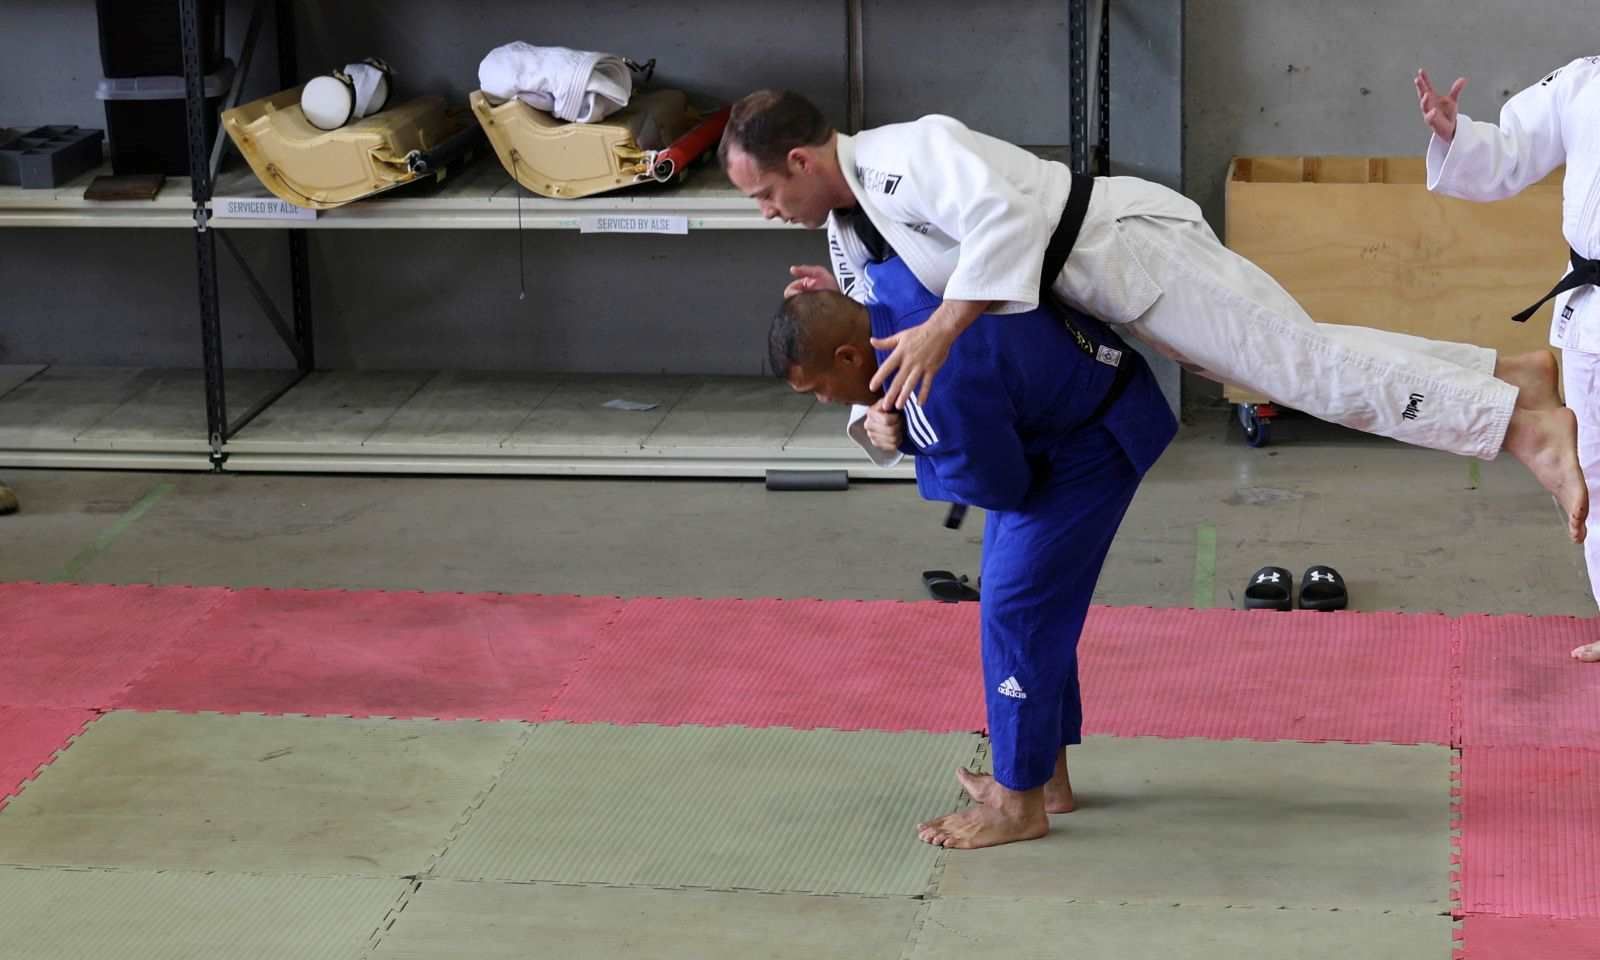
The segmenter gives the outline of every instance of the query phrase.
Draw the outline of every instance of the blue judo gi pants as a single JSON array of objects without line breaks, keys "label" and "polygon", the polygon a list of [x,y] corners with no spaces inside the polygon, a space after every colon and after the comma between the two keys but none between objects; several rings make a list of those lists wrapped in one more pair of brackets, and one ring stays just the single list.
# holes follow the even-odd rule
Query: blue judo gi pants
[{"label": "blue judo gi pants", "polygon": [[1093,424],[1052,449],[1049,464],[1019,510],[988,513],[984,535],[981,588],[981,643],[988,726],[995,779],[1009,790],[1024,791],[1044,785],[1053,774],[1058,749],[1081,742],[1083,717],[1078,674],[1077,645],[1097,582],[1112,541],[1142,478],[1107,428]]}]

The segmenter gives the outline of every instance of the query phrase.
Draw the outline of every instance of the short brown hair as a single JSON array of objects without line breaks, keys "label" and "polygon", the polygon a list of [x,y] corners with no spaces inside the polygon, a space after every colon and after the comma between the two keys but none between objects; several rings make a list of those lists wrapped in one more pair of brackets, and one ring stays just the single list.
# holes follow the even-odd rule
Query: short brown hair
[{"label": "short brown hair", "polygon": [[821,146],[835,133],[817,107],[800,94],[787,90],[763,89],[747,95],[734,105],[718,151],[719,160],[726,168],[729,150],[735,146],[750,156],[762,171],[784,168],[789,151],[801,146]]}]

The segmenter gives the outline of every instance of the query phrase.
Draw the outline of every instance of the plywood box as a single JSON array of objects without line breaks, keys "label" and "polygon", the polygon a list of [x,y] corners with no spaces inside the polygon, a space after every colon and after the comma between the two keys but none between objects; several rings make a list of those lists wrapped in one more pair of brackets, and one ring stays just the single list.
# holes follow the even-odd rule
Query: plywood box
[{"label": "plywood box", "polygon": [[[1319,322],[1368,326],[1431,338],[1473,343],[1509,352],[1537,349],[1547,343],[1551,316],[1549,304],[1524,325],[1508,318],[1537,299],[1559,279],[1569,255],[1561,231],[1561,170],[1511,199],[1485,204],[1447,198],[1427,191],[1422,157],[1306,156],[1237,157],[1231,162],[1226,190],[1226,244],[1273,276]],[[1224,396],[1236,403],[1268,403],[1271,399],[1228,385]]]}]

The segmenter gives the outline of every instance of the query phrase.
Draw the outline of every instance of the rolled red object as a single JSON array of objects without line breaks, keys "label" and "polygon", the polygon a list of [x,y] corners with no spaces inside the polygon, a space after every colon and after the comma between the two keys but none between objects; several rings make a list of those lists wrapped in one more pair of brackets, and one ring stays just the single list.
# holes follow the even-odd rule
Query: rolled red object
[{"label": "rolled red object", "polygon": [[724,108],[702,121],[687,133],[657,154],[652,173],[657,181],[666,182],[718,143],[731,115],[731,106]]}]

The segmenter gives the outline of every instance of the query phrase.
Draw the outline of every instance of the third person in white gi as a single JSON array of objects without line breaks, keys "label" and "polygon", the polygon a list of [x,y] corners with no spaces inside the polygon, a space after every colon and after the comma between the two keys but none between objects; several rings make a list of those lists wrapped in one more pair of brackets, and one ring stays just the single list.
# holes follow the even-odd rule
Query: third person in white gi
[{"label": "third person in white gi", "polygon": [[[1571,266],[1547,300],[1554,299],[1550,344],[1561,349],[1566,404],[1577,414],[1579,459],[1591,495],[1600,488],[1600,300],[1594,285],[1600,281],[1600,109],[1600,57],[1587,57],[1572,61],[1506,101],[1497,124],[1474,120],[1458,111],[1458,100],[1468,81],[1461,77],[1442,95],[1432,85],[1424,70],[1414,78],[1423,117],[1432,133],[1427,152],[1428,189],[1467,200],[1490,201],[1509,197],[1544,178],[1564,162],[1562,231],[1571,251]],[[1584,545],[1592,592],[1600,603],[1600,538],[1590,536]],[[1572,656],[1585,661],[1600,661],[1600,642],[1574,649]]]}]

